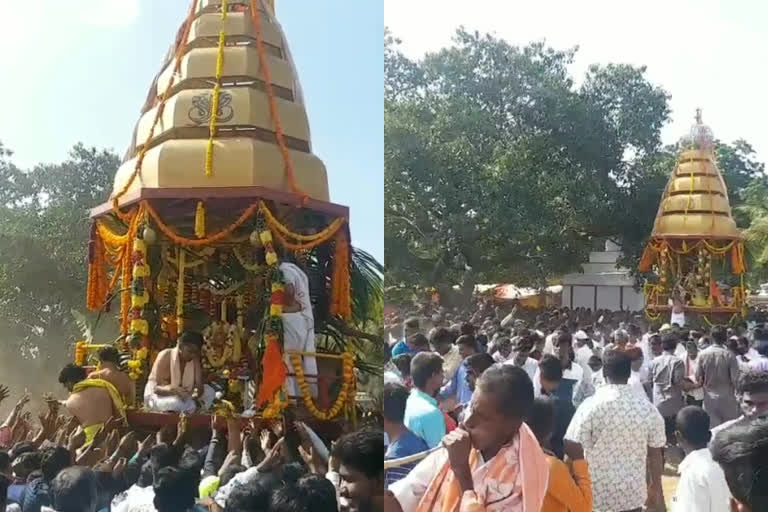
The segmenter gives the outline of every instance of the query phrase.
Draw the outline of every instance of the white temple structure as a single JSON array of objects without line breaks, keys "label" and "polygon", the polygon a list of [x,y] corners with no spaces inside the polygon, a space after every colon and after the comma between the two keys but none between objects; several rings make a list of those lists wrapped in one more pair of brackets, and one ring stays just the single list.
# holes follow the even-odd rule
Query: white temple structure
[{"label": "white temple structure", "polygon": [[639,311],[645,307],[645,301],[642,290],[636,291],[634,287],[634,280],[627,268],[617,268],[617,262],[622,255],[620,246],[610,241],[606,241],[604,251],[591,252],[588,263],[582,264],[583,273],[574,273],[564,276],[562,280],[563,289],[561,303],[563,307],[575,308],[606,309],[614,311],[622,310]]}]

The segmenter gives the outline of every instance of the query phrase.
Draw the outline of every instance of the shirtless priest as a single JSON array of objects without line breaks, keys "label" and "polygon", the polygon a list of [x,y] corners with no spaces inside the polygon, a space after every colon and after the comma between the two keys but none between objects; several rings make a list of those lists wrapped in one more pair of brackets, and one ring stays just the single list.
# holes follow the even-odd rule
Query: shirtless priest
[{"label": "shirtless priest", "polygon": [[98,432],[111,417],[125,417],[125,406],[120,394],[112,383],[102,378],[88,378],[85,368],[71,364],[63,368],[59,375],[59,382],[71,393],[65,403],[66,410],[78,420],[86,436],[86,445],[90,443]]},{"label": "shirtless priest", "polygon": [[98,357],[100,364],[100,369],[90,374],[89,378],[94,379],[103,379],[113,384],[122,397],[127,406],[133,406],[135,402],[136,387],[134,382],[129,378],[128,374],[120,369],[119,351],[114,347],[110,346],[102,347],[98,352]]},{"label": "shirtless priest", "polygon": [[207,409],[213,402],[216,395],[212,387],[203,384],[201,357],[203,338],[201,334],[189,331],[183,331],[179,337],[176,347],[163,350],[158,354],[148,379],[144,394],[144,402],[148,410],[163,412],[192,412],[198,409]]}]

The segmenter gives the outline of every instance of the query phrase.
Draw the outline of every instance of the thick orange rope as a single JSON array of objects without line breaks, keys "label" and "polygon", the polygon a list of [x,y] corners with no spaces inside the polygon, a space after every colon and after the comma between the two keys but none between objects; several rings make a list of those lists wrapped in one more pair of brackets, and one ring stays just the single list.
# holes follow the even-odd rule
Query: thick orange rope
[{"label": "thick orange rope", "polygon": [[271,80],[271,76],[267,60],[267,56],[262,38],[261,27],[261,16],[257,4],[257,0],[250,0],[251,13],[254,25],[257,48],[259,59],[260,68],[263,74],[265,85],[265,90],[268,97],[271,117],[273,122],[277,141],[281,151],[284,164],[285,173],[290,185],[292,192],[300,196],[302,205],[306,205],[310,197],[296,183],[294,170],[292,164],[289,152],[284,140],[283,129],[280,121],[276,102]]},{"label": "thick orange rope", "polygon": [[156,126],[163,114],[165,104],[170,95],[176,75],[180,69],[183,55],[184,55],[191,26],[194,18],[198,0],[192,0],[186,20],[183,34],[180,44],[176,50],[175,59],[174,71],[171,75],[168,85],[162,96],[149,134],[137,157],[136,166],[128,181],[120,191],[113,196],[113,210],[116,215],[124,221],[129,221],[119,209],[119,198],[126,194],[130,187],[141,172],[143,164],[144,157],[147,151],[148,145],[153,137]]}]

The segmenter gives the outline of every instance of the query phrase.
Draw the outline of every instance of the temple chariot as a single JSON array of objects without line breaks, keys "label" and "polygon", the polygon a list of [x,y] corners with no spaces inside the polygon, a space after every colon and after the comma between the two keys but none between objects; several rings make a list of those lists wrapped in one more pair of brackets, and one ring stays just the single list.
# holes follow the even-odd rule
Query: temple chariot
[{"label": "temple chariot", "polygon": [[718,168],[712,130],[702,122],[701,112],[697,110],[696,121],[688,136],[683,139],[677,163],[663,193],[651,235],[640,262],[638,271],[653,275],[644,286],[647,313],[650,319],[668,323],[705,324],[726,324],[742,316],[746,307],[744,239],[732,216],[725,182]]},{"label": "temple chariot", "polygon": [[[348,341],[355,309],[351,297],[351,273],[355,271],[350,244],[348,207],[330,203],[327,174],[322,161],[313,154],[307,116],[294,62],[270,0],[194,0],[167,56],[148,93],[122,166],[117,171],[110,200],[91,211],[92,226],[88,252],[87,308],[94,312],[115,314],[121,326],[118,345],[140,398],[156,354],[172,345],[185,328],[203,333],[205,341],[202,358],[205,381],[217,390],[217,408],[225,404],[234,415],[247,411],[263,418],[279,418],[289,404],[294,405],[298,416],[317,421],[355,421],[356,355]],[[283,321],[283,261],[293,261],[307,275],[315,333],[325,328],[337,334],[321,347],[287,347]],[[162,414],[143,412],[139,402],[128,413],[129,422],[155,427],[175,421]],[[103,345],[81,340],[75,346],[76,364],[92,366],[94,351]]]}]

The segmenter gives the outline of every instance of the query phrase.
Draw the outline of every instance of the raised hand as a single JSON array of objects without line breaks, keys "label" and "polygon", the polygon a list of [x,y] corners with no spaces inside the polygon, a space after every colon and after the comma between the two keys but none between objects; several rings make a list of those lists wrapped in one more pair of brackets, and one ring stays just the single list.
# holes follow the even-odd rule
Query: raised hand
[{"label": "raised hand", "polygon": [[319,455],[312,444],[310,444],[306,450],[301,444],[298,448],[299,453],[303,460],[312,473],[320,475],[324,475],[329,471],[326,462]]},{"label": "raised hand", "polygon": [[156,444],[166,443],[170,443],[172,440],[172,427],[169,425],[165,425],[156,433]]},{"label": "raised hand", "polygon": [[114,477],[119,477],[123,472],[126,466],[128,461],[125,457],[122,457],[118,459],[113,468],[112,473]]},{"label": "raised hand", "polygon": [[95,435],[92,441],[91,446],[96,447],[101,445],[107,438],[108,432],[106,425],[100,429]]},{"label": "raised hand", "polygon": [[177,433],[176,438],[173,443],[176,446],[180,446],[184,441],[187,432],[188,426],[188,415],[183,412],[179,415],[179,419],[177,427]]},{"label": "raised hand", "polygon": [[0,403],[1,403],[10,396],[10,392],[8,387],[4,385],[0,385]]},{"label": "raised hand", "polygon": [[78,449],[82,447],[85,442],[86,438],[85,432],[81,429],[76,429],[69,435],[67,443],[67,448],[71,453],[75,453]]},{"label": "raised hand", "polygon": [[332,441],[331,446],[330,455],[328,460],[329,472],[333,472],[338,473],[340,469],[340,462],[333,454],[336,443]]},{"label": "raised hand", "polygon": [[105,445],[105,454],[110,454],[114,453],[117,448],[119,441],[118,435],[119,435],[117,430],[112,430],[108,435]]},{"label": "raised hand", "polygon": [[267,453],[263,461],[259,464],[258,469],[259,472],[269,472],[279,465],[282,459],[282,449],[284,442],[284,438],[281,437]]},{"label": "raised hand", "polygon": [[260,445],[263,452],[267,454],[271,448],[273,444],[271,440],[271,435],[269,431],[265,429],[260,432]]},{"label": "raised hand", "polygon": [[136,447],[137,443],[136,436],[135,432],[130,431],[120,439],[117,449],[116,453],[121,457],[125,457],[131,455]]},{"label": "raised hand", "polygon": [[15,411],[16,409],[17,413],[21,411],[28,404],[30,400],[29,394],[25,394],[25,395],[21,397],[15,406]]},{"label": "raised hand", "polygon": [[149,434],[145,439],[138,444],[137,454],[141,457],[143,457],[149,454],[149,452],[155,443],[155,435]]}]

